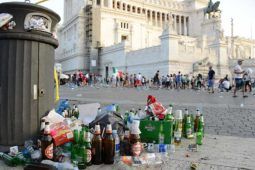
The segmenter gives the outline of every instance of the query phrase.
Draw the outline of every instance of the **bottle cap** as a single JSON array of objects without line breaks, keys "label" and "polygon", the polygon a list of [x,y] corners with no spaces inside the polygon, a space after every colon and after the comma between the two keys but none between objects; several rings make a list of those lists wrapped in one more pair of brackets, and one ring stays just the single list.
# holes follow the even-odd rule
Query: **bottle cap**
[{"label": "bottle cap", "polygon": [[101,131],[100,126],[101,125],[95,125],[95,132],[96,134],[100,134]]},{"label": "bottle cap", "polygon": [[182,112],[182,110],[176,110],[175,115],[175,119],[183,119]]},{"label": "bottle cap", "polygon": [[131,128],[131,134],[141,134],[140,128],[139,130],[140,121],[136,120],[133,120],[133,122]]},{"label": "bottle cap", "polygon": [[112,128],[111,124],[107,124],[106,131],[106,133],[112,133]]}]

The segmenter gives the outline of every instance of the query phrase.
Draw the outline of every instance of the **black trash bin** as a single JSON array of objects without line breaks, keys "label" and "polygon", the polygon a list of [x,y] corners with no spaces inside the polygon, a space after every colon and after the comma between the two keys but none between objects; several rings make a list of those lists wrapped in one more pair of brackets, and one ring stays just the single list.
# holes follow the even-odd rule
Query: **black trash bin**
[{"label": "black trash bin", "polygon": [[43,115],[54,107],[54,51],[58,45],[58,41],[54,38],[52,33],[55,28],[56,24],[60,21],[60,17],[54,12],[41,6],[29,3],[17,2],[10,2],[6,3],[0,3],[0,88],[0,145],[22,145],[24,141],[37,135],[39,131],[40,119]]}]

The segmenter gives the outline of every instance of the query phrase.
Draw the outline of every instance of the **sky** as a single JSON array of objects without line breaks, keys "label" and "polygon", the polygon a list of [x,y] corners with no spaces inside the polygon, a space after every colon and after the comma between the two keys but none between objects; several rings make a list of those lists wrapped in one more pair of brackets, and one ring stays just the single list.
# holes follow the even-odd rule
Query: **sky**
[{"label": "sky", "polygon": [[[255,7],[255,0],[220,0],[221,4],[220,3],[220,8],[222,11],[222,26],[224,30],[225,35],[229,36],[231,33],[231,18],[235,19],[234,20],[234,36],[238,36],[242,37],[251,38],[255,39]],[[47,2],[45,2],[40,5],[42,5],[49,8],[53,10],[61,16],[62,19],[63,13],[63,4],[64,0],[50,0]],[[25,1],[23,0],[0,0],[0,4],[1,2],[20,1]],[[31,0],[31,2],[35,2],[37,0]],[[217,0],[213,0],[214,3]]]}]

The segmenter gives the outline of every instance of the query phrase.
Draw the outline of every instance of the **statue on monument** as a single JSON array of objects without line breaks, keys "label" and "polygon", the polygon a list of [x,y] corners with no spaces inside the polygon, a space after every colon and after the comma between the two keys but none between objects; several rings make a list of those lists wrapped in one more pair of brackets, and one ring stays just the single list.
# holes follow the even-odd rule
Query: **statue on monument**
[{"label": "statue on monument", "polygon": [[205,10],[205,14],[208,14],[206,13],[210,14],[212,12],[218,12],[222,11],[219,9],[220,1],[218,1],[214,3],[213,4],[212,0],[210,0],[208,4],[208,6]]},{"label": "statue on monument", "polygon": [[169,21],[164,24],[163,35],[166,34],[176,34],[176,32],[174,28],[174,25],[172,16],[170,13],[169,20]]}]

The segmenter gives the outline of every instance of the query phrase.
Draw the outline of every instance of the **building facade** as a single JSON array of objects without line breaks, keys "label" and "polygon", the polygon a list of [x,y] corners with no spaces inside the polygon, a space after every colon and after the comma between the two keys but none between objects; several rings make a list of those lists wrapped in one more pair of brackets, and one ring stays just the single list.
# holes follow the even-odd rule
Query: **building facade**
[{"label": "building facade", "polygon": [[79,69],[88,72],[92,72],[103,75],[104,77],[111,76],[113,67],[128,73],[141,73],[146,76],[151,77],[155,74],[156,70],[160,70],[161,74],[170,74],[180,71],[184,74],[195,73],[207,73],[209,65],[212,65],[218,76],[222,76],[231,72],[231,61],[240,58],[253,60],[255,57],[255,41],[250,39],[245,39],[237,37],[225,37],[224,32],[221,26],[221,11],[217,10],[207,13],[205,11],[208,7],[208,0],[185,0],[181,1],[175,0],[97,0],[88,1],[76,0],[71,1],[65,0],[65,11],[64,24],[59,30],[60,46],[56,53],[56,61],[61,63],[64,72],[72,72]]}]

